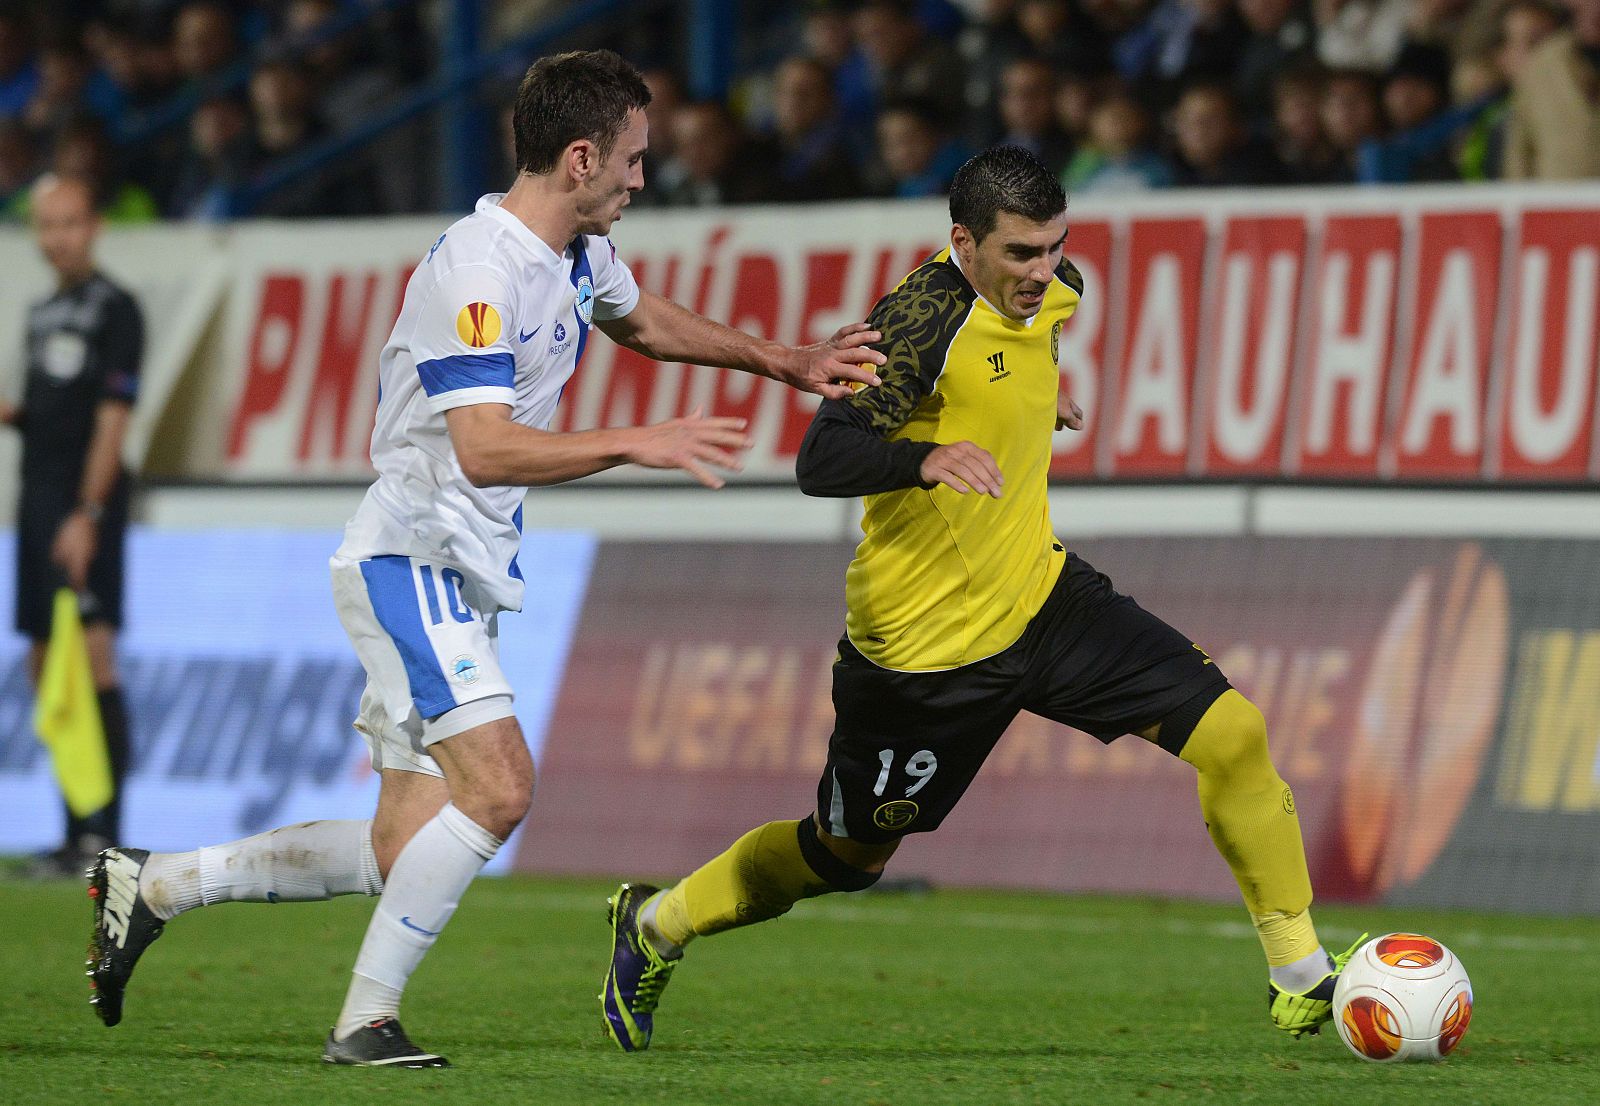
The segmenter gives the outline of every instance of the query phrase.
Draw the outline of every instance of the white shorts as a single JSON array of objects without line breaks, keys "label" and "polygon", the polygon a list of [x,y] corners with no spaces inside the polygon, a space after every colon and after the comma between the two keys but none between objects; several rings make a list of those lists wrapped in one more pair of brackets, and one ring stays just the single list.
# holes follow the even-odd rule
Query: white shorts
[{"label": "white shorts", "polygon": [[443,775],[427,747],[471,727],[511,715],[512,692],[498,664],[496,613],[482,614],[471,580],[453,566],[418,561],[404,556],[380,556],[357,562],[333,561],[331,568],[336,611],[368,676],[355,726],[367,739],[375,769],[394,768],[438,776]]}]

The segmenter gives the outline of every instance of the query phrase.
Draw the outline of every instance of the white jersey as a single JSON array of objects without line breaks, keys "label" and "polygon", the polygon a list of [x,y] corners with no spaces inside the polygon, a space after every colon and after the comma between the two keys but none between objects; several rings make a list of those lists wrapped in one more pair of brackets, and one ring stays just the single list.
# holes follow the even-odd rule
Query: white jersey
[{"label": "white jersey", "polygon": [[491,193],[436,240],[409,280],[401,312],[380,358],[380,396],[370,454],[379,475],[346,528],[335,565],[395,554],[453,565],[465,574],[483,612],[521,609],[524,585],[516,561],[522,522],[523,487],[475,488],[463,475],[448,434],[445,411],[479,403],[509,404],[516,422],[542,430],[550,427],[563,388],[574,372],[592,322],[621,318],[637,306],[639,287],[608,238],[582,234],[559,255],[500,205],[503,195]]}]

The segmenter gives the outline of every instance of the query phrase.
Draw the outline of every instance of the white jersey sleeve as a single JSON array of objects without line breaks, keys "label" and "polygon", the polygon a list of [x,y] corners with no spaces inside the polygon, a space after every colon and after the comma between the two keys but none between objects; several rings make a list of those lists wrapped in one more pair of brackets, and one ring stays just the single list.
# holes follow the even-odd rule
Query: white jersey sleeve
[{"label": "white jersey sleeve", "polygon": [[505,273],[490,264],[461,264],[437,279],[420,309],[411,340],[411,351],[429,408],[436,413],[481,403],[514,404],[515,361],[511,341],[517,316]]},{"label": "white jersey sleeve", "polygon": [[617,257],[616,248],[608,237],[586,236],[586,252],[592,274],[595,303],[592,317],[598,321],[614,320],[630,313],[638,303],[640,292],[634,277],[626,265]]}]

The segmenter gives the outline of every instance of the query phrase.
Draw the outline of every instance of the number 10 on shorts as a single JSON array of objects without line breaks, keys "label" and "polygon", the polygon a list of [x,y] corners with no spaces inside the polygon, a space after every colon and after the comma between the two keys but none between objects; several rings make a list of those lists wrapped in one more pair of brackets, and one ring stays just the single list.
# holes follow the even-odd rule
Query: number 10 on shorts
[{"label": "number 10 on shorts", "polygon": [[[908,798],[914,795],[925,786],[937,771],[938,763],[935,754],[928,750],[920,750],[909,757],[903,765],[904,772],[914,780],[903,793]],[[873,789],[873,794],[879,797],[883,795],[893,771],[894,749],[884,749],[878,754],[882,767]]]}]

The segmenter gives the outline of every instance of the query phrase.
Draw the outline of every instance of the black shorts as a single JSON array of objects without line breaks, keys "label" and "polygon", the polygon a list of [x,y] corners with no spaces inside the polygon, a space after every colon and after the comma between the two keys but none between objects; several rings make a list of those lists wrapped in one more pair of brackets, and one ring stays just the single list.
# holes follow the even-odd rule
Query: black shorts
[{"label": "black shorts", "polygon": [[942,672],[899,672],[876,666],[843,638],[832,674],[836,724],[818,791],[818,824],[833,835],[874,844],[935,829],[960,799],[999,738],[1020,712],[1027,711],[1084,731],[1105,742],[1164,723],[1160,744],[1176,755],[1203,711],[1230,687],[1227,679],[1196,643],[1115,590],[1110,579],[1070,552],[1057,584],[1019,640],[997,656]]},{"label": "black shorts", "polygon": [[[15,629],[38,643],[50,638],[55,593],[68,584],[50,556],[59,528],[74,508],[76,501],[56,494],[33,492],[25,487],[18,509],[17,530]],[[124,551],[129,499],[126,479],[122,481],[108,500],[98,526],[98,545],[88,573],[88,588],[81,607],[85,623],[105,623],[117,629],[123,623]]]}]

